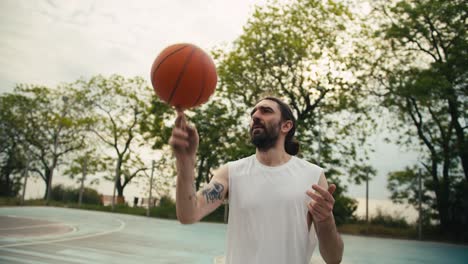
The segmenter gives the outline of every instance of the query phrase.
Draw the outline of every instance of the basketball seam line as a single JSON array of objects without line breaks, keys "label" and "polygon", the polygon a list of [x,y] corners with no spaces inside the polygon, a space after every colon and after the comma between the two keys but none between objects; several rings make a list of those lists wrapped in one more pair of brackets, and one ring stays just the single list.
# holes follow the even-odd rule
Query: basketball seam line
[{"label": "basketball seam line", "polygon": [[184,74],[188,64],[190,62],[191,58],[196,50],[196,48],[193,48],[193,49],[187,58],[185,62],[182,70],[179,74],[178,78],[170,96],[168,100],[168,104],[169,103],[172,101],[173,97],[174,96],[176,91],[179,86],[181,80]]},{"label": "basketball seam line", "polygon": [[165,60],[169,58],[169,57],[185,48],[189,46],[187,45],[185,46],[184,46],[172,52],[162,59],[161,61],[157,66],[154,71],[152,75],[153,76],[155,75],[159,68]]}]

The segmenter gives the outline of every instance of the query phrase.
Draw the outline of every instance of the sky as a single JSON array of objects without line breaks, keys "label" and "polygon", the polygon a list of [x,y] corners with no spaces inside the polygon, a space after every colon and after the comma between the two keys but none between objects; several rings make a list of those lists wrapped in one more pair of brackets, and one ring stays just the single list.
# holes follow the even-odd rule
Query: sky
[{"label": "sky", "polygon": [[[226,46],[233,42],[242,32],[243,27],[252,13],[255,5],[264,5],[267,0],[196,0],[108,1],[76,0],[64,1],[40,0],[25,1],[21,0],[1,0],[0,5],[0,93],[11,92],[17,83],[39,84],[54,87],[61,83],[74,81],[82,77],[87,78],[99,74],[108,75],[116,73],[127,77],[142,76],[149,82],[149,73],[153,62],[158,53],[168,45],[183,42],[192,43],[208,51],[216,47]],[[388,205],[389,192],[386,188],[387,173],[417,163],[417,155],[392,144],[385,143],[383,139],[389,133],[378,133],[370,139],[376,150],[370,157],[370,164],[377,168],[378,174],[370,183],[370,198]],[[348,194],[355,198],[365,198],[365,186],[349,185]],[[37,179],[29,193],[30,197],[42,195],[43,181]],[[111,183],[99,186],[100,191],[111,194]],[[131,186],[125,192],[138,193],[139,186]]]}]

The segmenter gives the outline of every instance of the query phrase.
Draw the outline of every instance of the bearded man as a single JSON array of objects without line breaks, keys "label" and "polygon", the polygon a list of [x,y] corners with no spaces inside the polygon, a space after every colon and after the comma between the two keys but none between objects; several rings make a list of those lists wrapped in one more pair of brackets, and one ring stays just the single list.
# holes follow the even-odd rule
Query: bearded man
[{"label": "bearded man", "polygon": [[194,188],[196,156],[199,138],[195,127],[188,125],[184,114],[180,110],[169,143],[172,147],[176,160],[177,173],[176,200],[177,218],[183,224],[195,223],[221,205],[224,199],[228,199],[230,208],[229,213],[226,244],[226,263],[233,264],[266,263],[264,264],[309,263],[317,242],[322,258],[328,263],[340,263],[343,255],[343,242],[337,231],[333,214],[334,199],[333,193],[337,187],[333,184],[328,185],[323,169],[295,156],[299,150],[299,143],[295,140],[296,120],[289,106],[277,97],[264,97],[251,110],[250,130],[251,142],[256,148],[256,153],[251,156],[225,164],[215,171],[209,184],[197,193]]}]

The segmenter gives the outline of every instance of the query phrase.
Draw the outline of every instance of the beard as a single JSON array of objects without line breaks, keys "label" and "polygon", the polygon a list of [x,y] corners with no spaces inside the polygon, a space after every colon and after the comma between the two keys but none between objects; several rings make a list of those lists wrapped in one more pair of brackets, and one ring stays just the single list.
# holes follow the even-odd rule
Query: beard
[{"label": "beard", "polygon": [[279,129],[280,123],[271,125],[264,125],[259,122],[254,122],[250,130],[251,143],[260,151],[266,151],[273,147],[276,143],[278,139],[279,133]]}]

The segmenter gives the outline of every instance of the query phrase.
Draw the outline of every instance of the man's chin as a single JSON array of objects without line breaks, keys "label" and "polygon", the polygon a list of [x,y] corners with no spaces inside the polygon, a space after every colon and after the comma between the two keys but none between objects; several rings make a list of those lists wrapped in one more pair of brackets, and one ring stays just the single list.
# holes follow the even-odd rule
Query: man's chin
[{"label": "man's chin", "polygon": [[251,143],[255,145],[256,147],[261,146],[265,144],[265,139],[263,133],[259,133],[255,134],[252,134],[251,137]]}]

